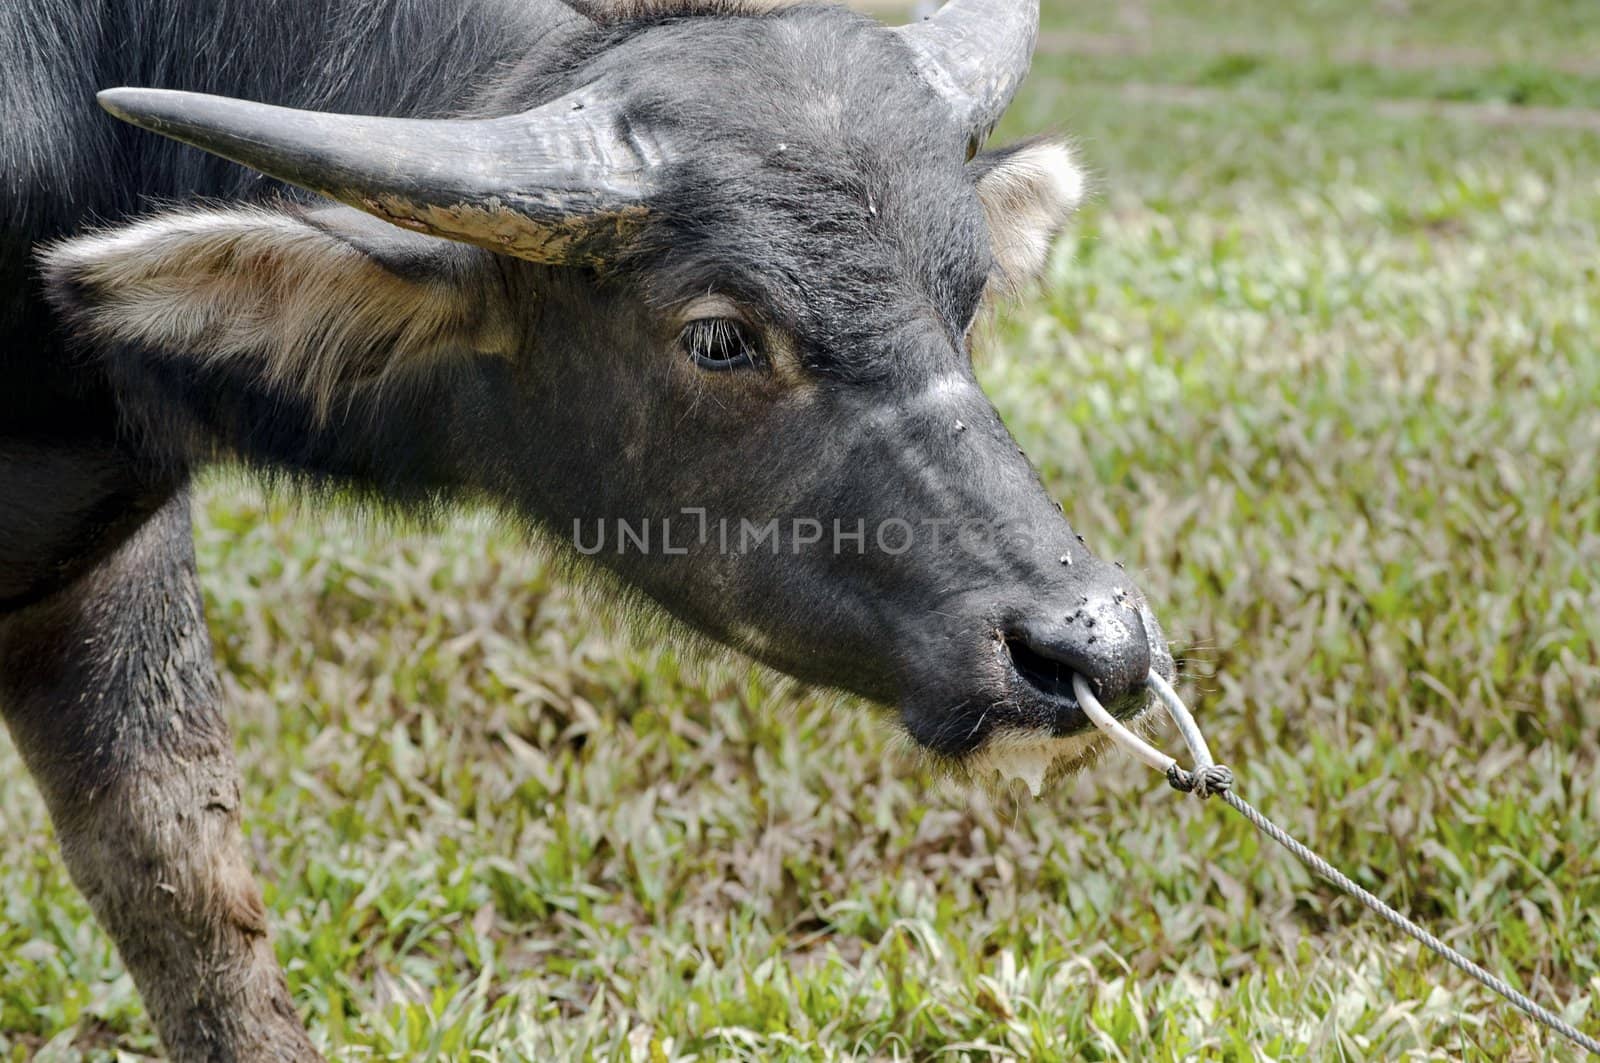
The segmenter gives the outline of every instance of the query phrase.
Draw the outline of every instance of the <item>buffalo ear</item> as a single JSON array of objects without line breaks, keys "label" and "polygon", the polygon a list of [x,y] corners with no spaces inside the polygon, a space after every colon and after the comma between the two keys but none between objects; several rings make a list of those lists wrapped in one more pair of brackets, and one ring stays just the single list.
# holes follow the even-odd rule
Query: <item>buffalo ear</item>
[{"label": "buffalo ear", "polygon": [[980,155],[969,164],[990,230],[998,284],[1005,293],[1014,295],[1038,278],[1045,266],[1053,242],[1084,197],[1086,178],[1069,145],[1059,140],[1044,139],[1027,142]]},{"label": "buffalo ear", "polygon": [[512,354],[513,336],[504,285],[492,253],[395,228],[345,206],[307,207],[187,209],[62,241],[44,249],[39,256],[52,299],[73,324],[96,341],[137,345],[157,357],[187,358],[245,370],[273,388],[309,401],[324,416],[345,389],[376,381],[403,367],[476,353]]}]

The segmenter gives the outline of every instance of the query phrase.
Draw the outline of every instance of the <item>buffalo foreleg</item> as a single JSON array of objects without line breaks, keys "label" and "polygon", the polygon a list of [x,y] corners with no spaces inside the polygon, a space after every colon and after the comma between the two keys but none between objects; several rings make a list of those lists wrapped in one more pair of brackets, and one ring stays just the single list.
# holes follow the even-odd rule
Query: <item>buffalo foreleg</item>
[{"label": "buffalo foreleg", "polygon": [[270,942],[261,897],[244,855],[240,825],[240,785],[228,727],[218,709],[217,686],[195,573],[187,501],[182,493],[171,500],[95,569],[41,602],[0,617],[0,711],[47,804],[70,874],[114,940],[172,1057],[179,1061],[314,1060],[319,1058],[295,1012]]}]

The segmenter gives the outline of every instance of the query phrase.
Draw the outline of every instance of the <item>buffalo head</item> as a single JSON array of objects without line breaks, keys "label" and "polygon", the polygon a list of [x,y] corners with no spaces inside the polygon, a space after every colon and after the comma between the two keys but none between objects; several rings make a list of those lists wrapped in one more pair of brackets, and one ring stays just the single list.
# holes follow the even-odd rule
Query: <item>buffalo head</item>
[{"label": "buffalo head", "polygon": [[1078,763],[1095,746],[1070,680],[1081,674],[1121,716],[1142,711],[1147,670],[1173,671],[1161,631],[1136,587],[1083,547],[975,382],[969,346],[981,305],[1034,275],[1082,192],[1070,149],[1049,139],[978,153],[1027,70],[1037,26],[1036,1],[954,0],[932,19],[894,31],[837,7],[652,17],[606,28],[569,55],[522,57],[491,85],[474,86],[459,118],[372,117],[319,113],[153,88],[103,92],[112,114],[325,197],[175,210],[55,245],[43,257],[54,297],[76,328],[114,361],[149,434],[182,434],[192,458],[220,451],[409,498],[485,498],[583,555],[694,628],[788,673],[893,706],[908,735],[946,764],[974,776]]}]

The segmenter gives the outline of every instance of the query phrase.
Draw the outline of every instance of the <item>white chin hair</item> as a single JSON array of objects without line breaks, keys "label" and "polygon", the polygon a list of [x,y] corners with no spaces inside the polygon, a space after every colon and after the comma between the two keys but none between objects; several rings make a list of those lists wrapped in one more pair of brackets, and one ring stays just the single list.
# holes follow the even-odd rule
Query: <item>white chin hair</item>
[{"label": "white chin hair", "polygon": [[1064,738],[1023,731],[1002,732],[991,736],[980,751],[972,756],[967,765],[974,782],[987,783],[997,774],[1003,786],[1021,779],[1035,798],[1040,797],[1052,769],[1058,764],[1074,767],[1093,758],[1106,745],[1099,731],[1092,731]]}]

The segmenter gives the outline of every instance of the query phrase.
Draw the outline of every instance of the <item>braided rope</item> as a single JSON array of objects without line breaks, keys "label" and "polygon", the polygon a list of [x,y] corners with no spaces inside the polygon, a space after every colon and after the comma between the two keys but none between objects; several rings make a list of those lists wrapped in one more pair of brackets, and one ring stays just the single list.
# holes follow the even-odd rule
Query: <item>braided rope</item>
[{"label": "braided rope", "polygon": [[1074,675],[1074,689],[1085,712],[1108,736],[1165,774],[1172,788],[1204,798],[1216,795],[1259,830],[1294,855],[1313,872],[1351,896],[1390,925],[1408,935],[1521,1010],[1526,1015],[1596,1056],[1600,1056],[1600,1042],[1511,986],[1343,874],[1232,791],[1233,773],[1227,766],[1213,763],[1191,713],[1164,679],[1152,671],[1148,683],[1171,714],[1197,763],[1193,771],[1186,770],[1127,730],[1099,704],[1087,682]]}]

